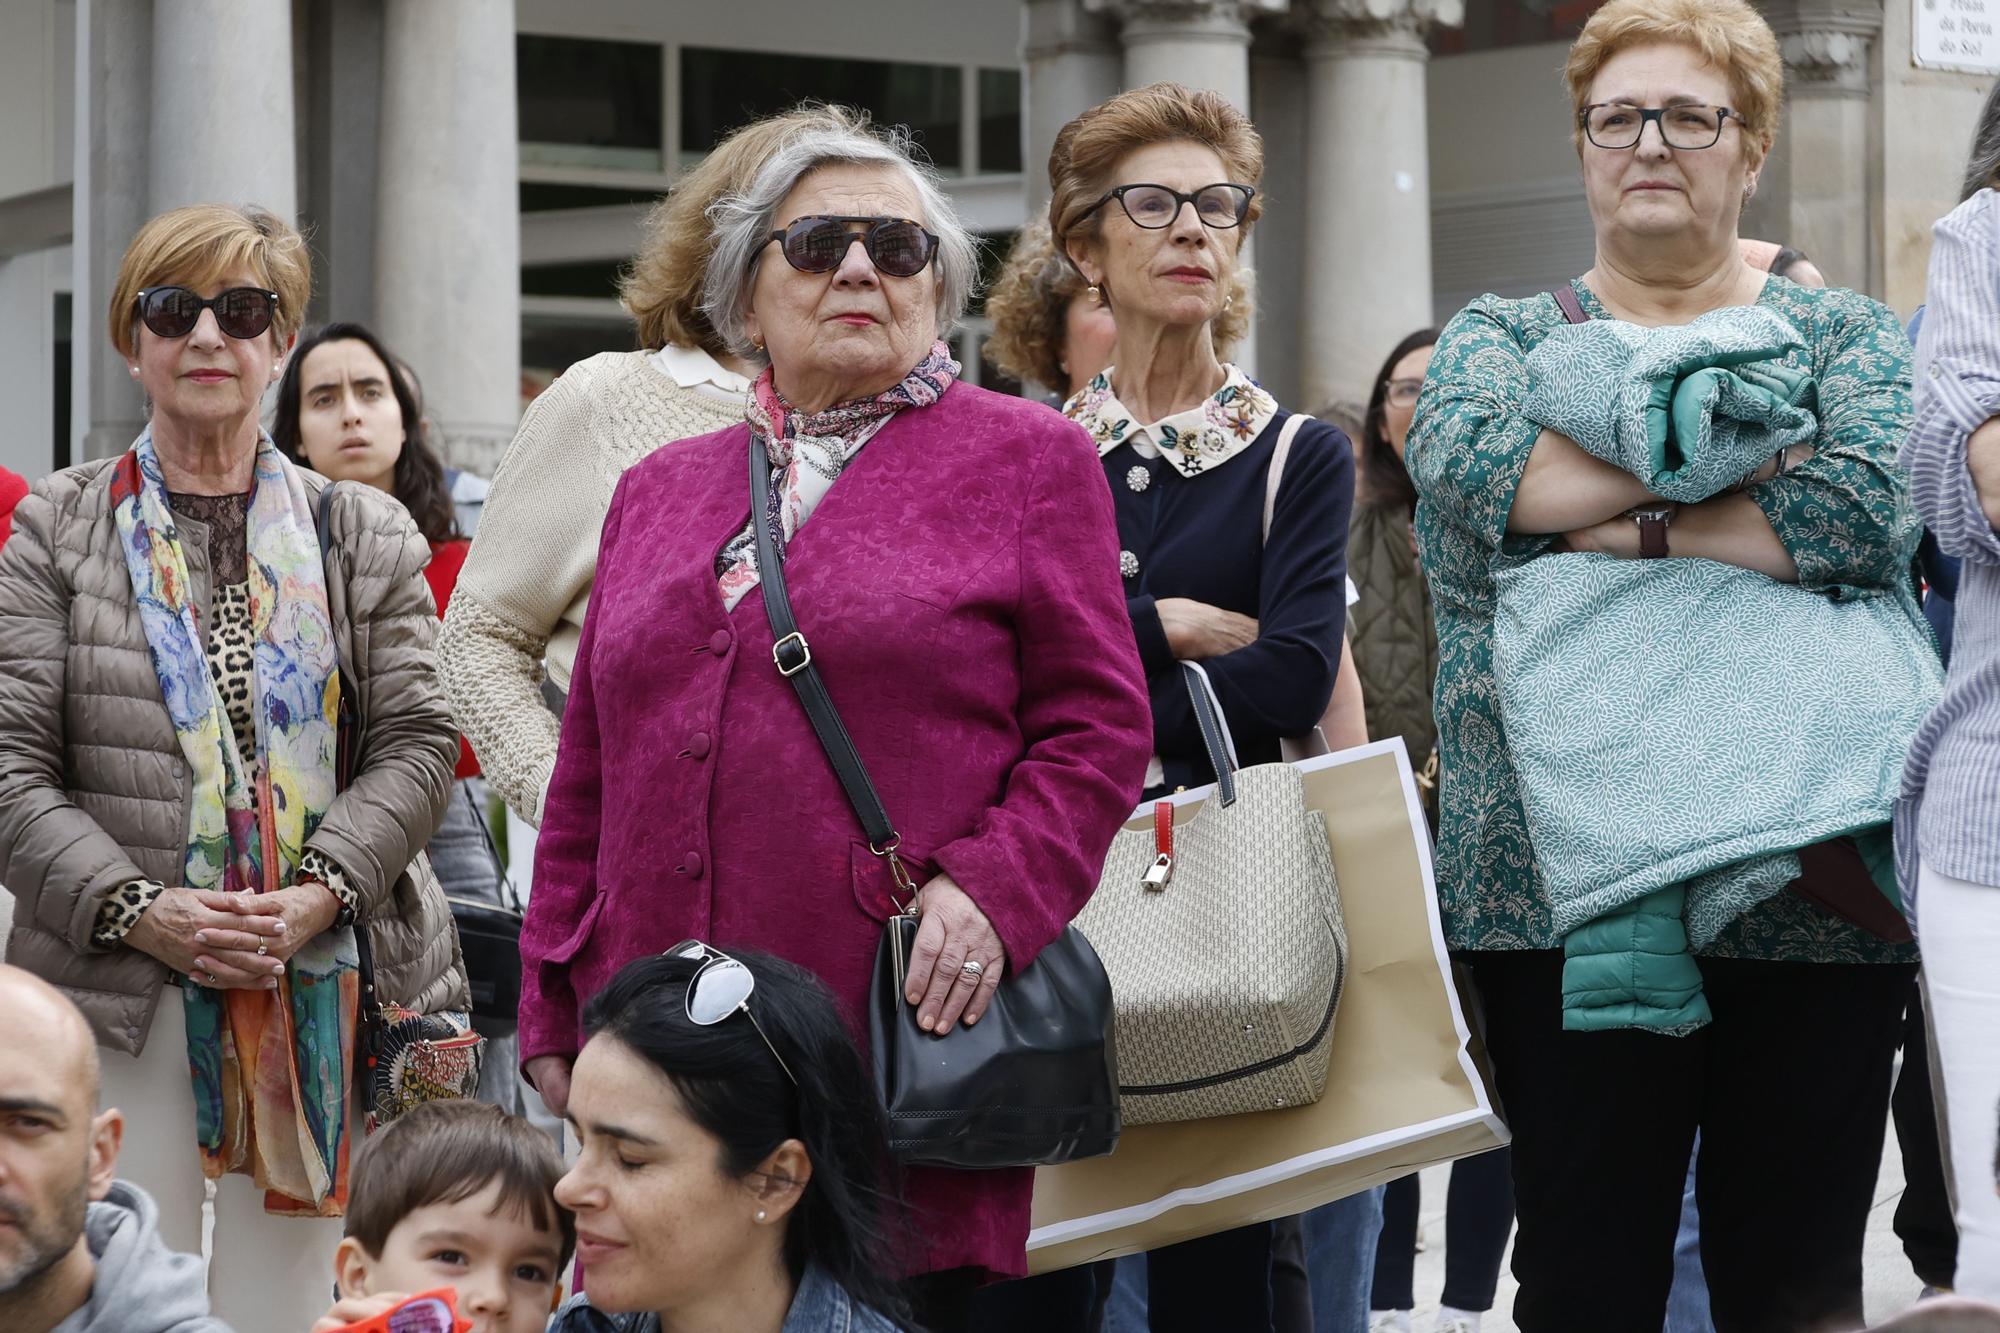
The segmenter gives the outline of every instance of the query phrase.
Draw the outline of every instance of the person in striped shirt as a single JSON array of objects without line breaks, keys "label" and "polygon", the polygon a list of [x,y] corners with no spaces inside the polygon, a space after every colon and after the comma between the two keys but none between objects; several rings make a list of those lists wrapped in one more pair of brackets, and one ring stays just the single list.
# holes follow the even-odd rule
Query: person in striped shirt
[{"label": "person in striped shirt", "polygon": [[1944,1094],[1960,1236],[1956,1291],[1990,1300],[2000,1297],[2000,1194],[1996,1194],[1996,1140],[2000,1140],[2000,531],[2000,233],[2000,90],[1997,84],[1982,111],[1960,206],[1935,225],[1927,306],[1916,349],[1912,426],[1900,455],[1915,502],[1943,554],[1961,560],[1954,642],[1944,694],[1911,746],[1896,823],[1899,878],[1906,905],[1919,928]]}]

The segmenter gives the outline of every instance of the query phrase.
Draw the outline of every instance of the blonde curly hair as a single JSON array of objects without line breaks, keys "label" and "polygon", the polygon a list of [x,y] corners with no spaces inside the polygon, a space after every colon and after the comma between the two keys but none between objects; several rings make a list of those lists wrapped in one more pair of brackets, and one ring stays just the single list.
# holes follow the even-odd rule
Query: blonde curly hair
[{"label": "blonde curly hair", "polygon": [[718,357],[730,351],[701,307],[715,240],[707,212],[722,197],[745,190],[780,143],[807,129],[866,129],[867,117],[844,108],[806,103],[792,110],[752,122],[726,137],[700,162],[685,171],[643,220],[643,244],[631,265],[619,278],[620,301],[637,325],[637,343],[645,349],[670,345],[696,347]]},{"label": "blonde curly hair", "polygon": [[[1059,391],[1066,390],[1069,375],[1064,365],[1066,316],[1072,302],[1087,289],[1081,275],[1055,245],[1046,218],[1022,227],[1004,264],[987,295],[985,310],[994,328],[982,347],[987,358],[1008,374]],[[1217,356],[1226,360],[1248,332],[1252,303],[1251,271],[1239,266],[1231,271],[1229,300],[1211,328]]]}]

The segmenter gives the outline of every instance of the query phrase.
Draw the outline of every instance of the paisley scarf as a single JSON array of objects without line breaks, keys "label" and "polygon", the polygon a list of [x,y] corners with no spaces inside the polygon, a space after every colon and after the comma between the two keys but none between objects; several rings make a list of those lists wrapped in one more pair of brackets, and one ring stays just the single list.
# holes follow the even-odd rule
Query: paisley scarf
[{"label": "paisley scarf", "polygon": [[[763,439],[774,466],[771,495],[755,498],[780,554],[863,445],[900,409],[933,405],[957,378],[961,369],[946,343],[939,340],[901,383],[879,394],[834,405],[817,413],[803,413],[792,407],[775,388],[772,368],[767,368],[752,385],[747,416],[754,438]],[[724,547],[716,563],[725,608],[732,610],[759,581],[755,527],[761,514],[753,513],[750,524]]]},{"label": "paisley scarf", "polygon": [[[338,684],[335,640],[311,506],[300,474],[265,435],[259,441],[246,531],[255,677],[256,755],[242,756],[210,670],[183,550],[155,448],[147,430],[116,465],[111,493],[117,531],[165,704],[192,776],[184,884],[199,891],[264,892],[290,885],[306,843],[334,798]],[[266,1193],[266,1210],[275,1213],[339,1216],[345,1201],[349,1139],[347,1096],[353,1064],[359,982],[354,930],[343,927],[325,932],[295,952],[276,990],[183,988],[199,1150],[205,1177],[248,1173]]]}]

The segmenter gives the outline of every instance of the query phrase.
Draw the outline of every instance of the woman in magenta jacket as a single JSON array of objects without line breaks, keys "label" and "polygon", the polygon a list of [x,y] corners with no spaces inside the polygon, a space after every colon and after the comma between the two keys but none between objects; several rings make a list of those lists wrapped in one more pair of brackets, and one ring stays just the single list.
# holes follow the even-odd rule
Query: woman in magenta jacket
[{"label": "woman in magenta jacket", "polygon": [[[792,599],[815,660],[902,838],[924,917],[911,977],[920,1020],[942,1034],[980,1017],[1003,978],[1030,964],[1093,892],[1108,843],[1135,806],[1151,745],[1148,701],[1119,576],[1116,525],[1094,450],[1083,432],[1047,408],[964,385],[940,335],[961,312],[975,269],[972,243],[931,178],[893,142],[856,128],[804,133],[777,149],[745,193],[718,204],[706,308],[721,335],[771,362],[753,388],[747,424],[667,446],[625,474],[609,510],[540,839],[523,953],[522,1056],[544,1097],[561,1110],[583,1002],[626,962],[691,937],[767,950],[815,971],[863,1039],[868,981],[895,885],[865,838],[789,684],[776,669],[756,564],[752,513],[778,537]],[[882,1265],[915,1277],[912,1295],[931,1326],[958,1327],[977,1281],[1024,1273],[1032,1172],[909,1170],[910,1239]],[[773,455],[773,493],[751,500],[747,458],[754,430]]]}]

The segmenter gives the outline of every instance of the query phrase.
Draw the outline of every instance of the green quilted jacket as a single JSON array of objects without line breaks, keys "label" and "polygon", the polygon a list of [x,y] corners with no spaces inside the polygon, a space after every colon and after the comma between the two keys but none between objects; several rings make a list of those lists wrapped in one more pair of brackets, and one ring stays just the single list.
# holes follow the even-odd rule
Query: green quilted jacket
[{"label": "green quilted jacket", "polygon": [[[1402,736],[1413,768],[1423,773],[1438,738],[1431,691],[1438,667],[1438,644],[1429,591],[1411,542],[1412,511],[1397,505],[1359,502],[1354,510],[1349,533],[1348,568],[1361,599],[1349,610],[1349,637],[1364,696],[1369,739]],[[1426,805],[1434,805],[1434,792],[1426,792]]]}]

